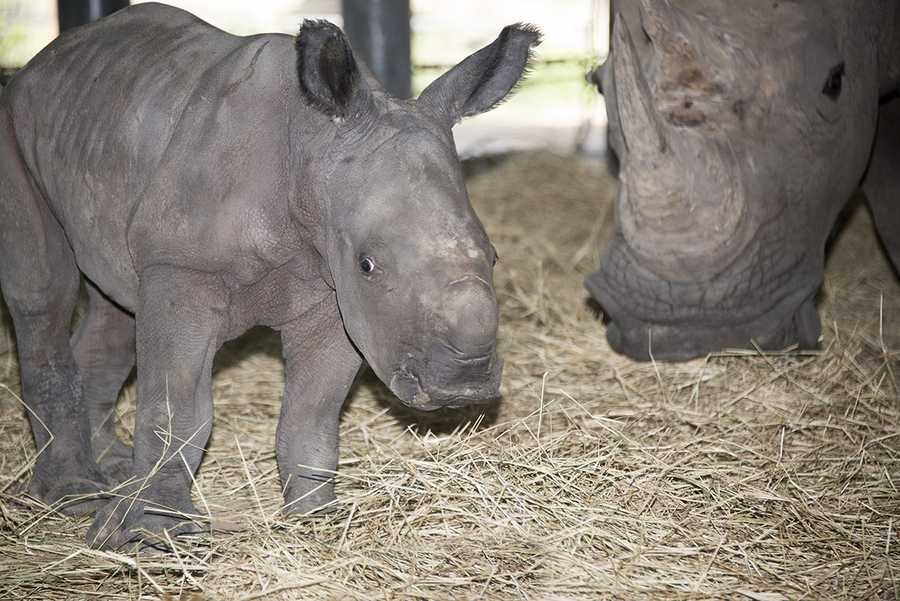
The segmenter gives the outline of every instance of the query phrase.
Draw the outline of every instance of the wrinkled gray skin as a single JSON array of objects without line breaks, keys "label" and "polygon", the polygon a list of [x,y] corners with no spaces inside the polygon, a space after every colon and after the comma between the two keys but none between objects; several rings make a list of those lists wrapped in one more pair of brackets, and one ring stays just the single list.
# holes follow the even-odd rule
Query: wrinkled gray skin
[{"label": "wrinkled gray skin", "polygon": [[804,348],[815,347],[821,331],[814,300],[823,278],[824,248],[838,212],[862,183],[882,239],[896,267],[900,264],[900,99],[900,3],[893,0],[814,0],[734,3],[721,0],[620,0],[617,4],[610,59],[600,70],[610,121],[610,144],[621,162],[616,231],[599,269],[585,283],[610,318],[608,337],[613,349],[638,359],[684,359],[731,347],[783,348],[795,343]]},{"label": "wrinkled gray skin", "polygon": [[[438,79],[414,102],[391,99],[358,67],[342,32],[328,23],[307,21],[298,35],[228,36],[180,9],[144,3],[59,37],[10,82],[0,98],[0,280],[17,335],[24,398],[33,415],[33,433],[39,449],[29,492],[51,504],[69,495],[96,493],[126,475],[134,475],[142,488],[138,501],[102,500],[88,536],[91,544],[114,548],[134,540],[137,531],[181,533],[197,529],[171,512],[197,513],[190,500],[191,482],[210,432],[212,409],[210,380],[213,356],[221,344],[259,323],[281,331],[287,386],[277,431],[277,457],[287,511],[306,512],[333,501],[339,411],[363,359],[405,404],[421,409],[458,406],[497,397],[502,365],[496,354],[497,306],[491,278],[495,252],[468,201],[450,128],[463,117],[483,112],[502,100],[521,76],[539,33],[529,26],[510,26],[493,42]],[[117,441],[109,417],[122,383],[137,362],[137,410],[133,452]],[[70,340],[69,327],[81,275],[87,279],[90,301],[87,315]],[[97,501],[69,507],[90,512]]]}]

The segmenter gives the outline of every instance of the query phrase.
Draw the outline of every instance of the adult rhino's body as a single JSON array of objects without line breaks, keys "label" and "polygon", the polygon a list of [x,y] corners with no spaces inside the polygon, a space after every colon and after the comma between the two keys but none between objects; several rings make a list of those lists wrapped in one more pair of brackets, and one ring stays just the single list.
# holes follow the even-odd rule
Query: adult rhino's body
[{"label": "adult rhino's body", "polygon": [[816,345],[821,330],[814,299],[823,277],[824,247],[839,210],[862,183],[884,244],[896,266],[900,266],[900,15],[900,3],[890,0],[813,0],[731,3],[714,0],[671,2],[624,0],[617,3],[611,57],[601,73],[610,119],[610,142],[621,163],[616,232],[598,271],[589,277],[586,285],[611,318],[608,335],[612,347],[633,357],[682,359],[730,347],[782,348],[794,342],[805,348]]},{"label": "adult rhino's body", "polygon": [[[531,28],[511,25],[495,41],[438,79],[415,101],[397,101],[384,94],[358,67],[342,33],[326,22],[306,22],[297,38],[278,35],[230,36],[175,8],[152,4],[136,6],[58,38],[0,92],[0,284],[15,324],[24,392],[39,450],[29,490],[49,502],[104,488],[112,471],[138,477],[138,497],[110,500],[99,511],[89,535],[95,543],[113,547],[134,539],[137,531],[190,530],[190,487],[212,424],[210,372],[216,348],[254,324],[265,324],[281,331],[286,365],[286,391],[277,433],[277,455],[288,511],[307,511],[332,501],[339,410],[363,358],[402,401],[419,408],[455,406],[497,396],[502,362],[496,356],[497,307],[492,282],[493,248],[468,202],[450,129],[460,118],[492,108],[520,78],[538,34]],[[108,414],[137,357],[137,410],[133,453],[116,441]],[[70,342],[68,329],[81,271],[89,280],[90,309]]]}]

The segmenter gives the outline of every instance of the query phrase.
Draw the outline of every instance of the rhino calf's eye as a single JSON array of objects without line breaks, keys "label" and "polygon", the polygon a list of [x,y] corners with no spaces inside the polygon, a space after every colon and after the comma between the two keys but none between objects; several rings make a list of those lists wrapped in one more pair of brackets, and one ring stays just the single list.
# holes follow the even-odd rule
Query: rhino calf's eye
[{"label": "rhino calf's eye", "polygon": [[376,266],[374,260],[370,257],[366,256],[362,256],[359,260],[359,267],[361,272],[365,274],[370,274],[374,271]]},{"label": "rhino calf's eye", "polygon": [[832,100],[836,100],[840,95],[842,88],[842,81],[845,71],[845,63],[841,62],[830,70],[822,91],[823,95]]}]

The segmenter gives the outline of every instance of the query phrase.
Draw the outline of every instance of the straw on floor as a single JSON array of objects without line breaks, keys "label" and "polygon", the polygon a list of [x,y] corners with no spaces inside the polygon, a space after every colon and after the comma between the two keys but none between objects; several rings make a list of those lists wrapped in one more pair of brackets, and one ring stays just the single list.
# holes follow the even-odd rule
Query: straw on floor
[{"label": "straw on floor", "polygon": [[[174,541],[175,553],[132,555],[91,550],[83,543],[88,520],[68,518],[15,493],[36,453],[20,401],[14,353],[0,341],[0,409],[0,599],[132,599],[140,597],[190,601],[229,599],[748,599],[900,599],[900,384],[900,286],[880,252],[865,211],[857,210],[833,247],[821,303],[825,336],[821,351],[783,354],[725,353],[682,364],[638,364],[612,353],[600,318],[580,284],[595,266],[608,229],[614,182],[600,165],[550,153],[520,154],[478,170],[469,179],[470,196],[501,255],[495,274],[502,315],[501,343],[506,365],[501,403],[485,408],[422,414],[399,408],[372,376],[363,374],[343,416],[337,507],[325,516],[304,519],[282,518],[273,444],[283,377],[277,337],[258,329],[219,352],[214,383],[216,414],[210,449],[197,477],[195,501],[219,527],[210,536]],[[125,390],[117,419],[126,440],[133,417],[134,392]]]}]

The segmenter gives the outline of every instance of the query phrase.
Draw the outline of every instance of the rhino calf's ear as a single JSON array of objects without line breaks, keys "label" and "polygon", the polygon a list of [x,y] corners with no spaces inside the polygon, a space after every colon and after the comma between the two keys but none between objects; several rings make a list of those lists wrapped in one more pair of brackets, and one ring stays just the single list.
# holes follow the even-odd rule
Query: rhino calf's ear
[{"label": "rhino calf's ear", "polygon": [[358,67],[349,43],[342,31],[329,21],[306,19],[303,23],[295,40],[299,83],[302,94],[313,107],[334,119],[341,120],[355,116],[365,109],[369,100],[369,91]]},{"label": "rhino calf's ear", "polygon": [[418,102],[426,105],[435,113],[446,116],[452,126],[464,117],[483,113],[501,103],[519,81],[528,69],[534,47],[540,44],[541,34],[537,27],[527,24],[516,24],[505,27],[495,41],[466,58],[432,83],[420,94]]}]

